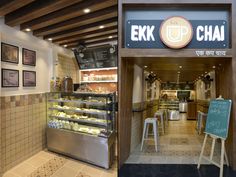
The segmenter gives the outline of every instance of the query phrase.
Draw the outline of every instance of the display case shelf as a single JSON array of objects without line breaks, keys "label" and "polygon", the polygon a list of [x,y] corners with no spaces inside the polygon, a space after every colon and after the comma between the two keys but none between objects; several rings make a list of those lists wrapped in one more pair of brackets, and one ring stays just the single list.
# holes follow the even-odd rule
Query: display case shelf
[{"label": "display case shelf", "polygon": [[[64,154],[74,158],[81,159],[88,162],[108,169],[112,163],[112,158],[114,155],[114,147],[116,130],[115,119],[116,102],[115,101],[116,96],[115,93],[104,94],[88,93],[48,93],[47,112],[48,123],[47,134],[47,148],[52,151]],[[93,156],[85,155],[89,153],[93,154],[93,152],[89,152],[89,150],[97,151]],[[64,144],[59,141],[63,138],[67,140]]]},{"label": "display case shelf", "polygon": [[104,111],[98,112],[91,110],[81,110],[71,109],[57,108],[51,107],[48,109],[53,110],[66,111],[70,111],[78,113],[92,114],[105,116],[105,115],[108,113]]},{"label": "display case shelf", "polygon": [[106,123],[101,122],[93,121],[86,120],[73,118],[62,117],[60,116],[50,115],[51,118],[56,118],[62,120],[75,122],[80,123],[86,123],[96,125],[106,126],[111,123],[108,122]]},{"label": "display case shelf", "polygon": [[102,80],[98,81],[81,81],[81,83],[113,83],[111,82],[116,83],[117,83],[117,80]]},{"label": "display case shelf", "polygon": [[107,104],[103,102],[91,102],[87,101],[73,100],[65,100],[55,99],[51,99],[53,100],[48,100],[48,102],[56,102],[65,103],[72,102],[80,104],[93,105],[103,106]]}]

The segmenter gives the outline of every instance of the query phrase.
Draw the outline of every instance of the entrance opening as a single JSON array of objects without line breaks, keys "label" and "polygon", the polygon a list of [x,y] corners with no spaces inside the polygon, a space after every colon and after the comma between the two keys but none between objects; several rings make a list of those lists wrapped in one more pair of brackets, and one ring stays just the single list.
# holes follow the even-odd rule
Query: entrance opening
[{"label": "entrance opening", "polygon": [[[148,58],[124,58],[127,60],[132,61],[134,69],[133,84],[133,110],[131,124],[131,131],[130,154],[125,163],[140,164],[197,164],[199,157],[204,137],[204,129],[210,100],[217,98],[221,95],[225,98],[230,98],[230,93],[223,87],[227,87],[227,80],[226,76],[230,76],[230,71],[231,59],[226,58]],[[216,147],[213,159],[220,161],[220,143],[216,143]],[[209,155],[211,150],[211,140],[209,139],[205,151],[205,155]],[[158,133],[154,131],[152,119],[147,118],[157,118]],[[157,134],[157,149],[155,145],[155,139],[153,134]],[[147,136],[142,133],[145,131],[152,135]],[[209,162],[203,160],[201,164],[208,164]],[[145,123],[150,126],[148,131]]]}]

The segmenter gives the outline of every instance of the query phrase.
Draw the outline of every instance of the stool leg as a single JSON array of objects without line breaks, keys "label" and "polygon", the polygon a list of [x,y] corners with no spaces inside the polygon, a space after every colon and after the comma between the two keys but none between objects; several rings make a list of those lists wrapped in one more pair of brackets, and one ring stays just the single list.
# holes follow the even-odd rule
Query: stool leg
[{"label": "stool leg", "polygon": [[146,126],[147,126],[145,122],[144,125],[143,134],[142,138],[141,147],[141,152],[143,148],[143,144],[145,139],[146,130]]},{"label": "stool leg", "polygon": [[163,115],[164,114],[160,115],[161,121],[162,131],[163,136],[164,134],[164,124]]},{"label": "stool leg", "polygon": [[149,133],[149,124],[146,125],[145,137],[147,140]]},{"label": "stool leg", "polygon": [[153,131],[154,135],[155,147],[156,153],[157,151],[157,132],[158,132],[157,128],[157,124],[155,123],[153,123]]},{"label": "stool leg", "polygon": [[201,134],[202,124],[202,116],[200,116],[199,123],[199,134]]}]

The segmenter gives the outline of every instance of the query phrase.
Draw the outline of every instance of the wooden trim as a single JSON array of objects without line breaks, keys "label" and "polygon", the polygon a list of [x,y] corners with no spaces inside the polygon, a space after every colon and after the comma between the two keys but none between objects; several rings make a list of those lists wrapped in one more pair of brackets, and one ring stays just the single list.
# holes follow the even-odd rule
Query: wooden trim
[{"label": "wooden trim", "polygon": [[68,20],[51,25],[34,31],[34,35],[39,36],[47,35],[53,33],[69,29],[71,28],[80,26],[85,25],[90,23],[94,23],[94,22],[103,20],[108,19],[113,17],[117,17],[117,11],[115,6],[112,6],[98,11],[96,11],[93,13],[88,14],[76,17]]},{"label": "wooden trim", "polygon": [[[230,49],[183,49],[179,50],[167,49],[133,49],[125,48],[121,48],[119,49],[120,53],[120,57],[175,57],[173,58],[179,57],[183,58],[184,57],[198,57],[195,52],[199,50],[202,51],[222,51],[226,51],[227,56],[214,56],[214,58],[223,58],[221,57],[227,58],[231,58],[232,56],[232,50]],[[209,58],[209,56],[203,56],[201,57],[208,58]],[[120,41],[119,42],[120,44]]]},{"label": "wooden trim", "polygon": [[1,2],[0,3],[0,16],[3,16],[11,12],[15,11],[15,10],[20,8],[36,0],[16,0],[8,1],[10,0],[6,0]]},{"label": "wooden trim", "polygon": [[113,18],[108,19],[86,25],[78,27],[64,31],[55,33],[48,35],[44,36],[44,39],[51,38],[53,38],[53,40],[64,37],[67,37],[73,35],[80,34],[84,32],[92,31],[99,27],[101,25],[108,26],[106,27],[110,26],[113,26],[117,24],[117,17],[113,17]]},{"label": "wooden trim", "polygon": [[113,31],[117,31],[118,26],[116,25],[114,26],[108,27],[103,29],[99,29],[92,31],[87,32],[75,35],[69,36],[70,37],[59,38],[52,41],[59,44],[60,44],[76,40],[78,40],[85,37],[86,36],[91,36],[89,37],[96,36],[97,36],[106,32],[107,33]]},{"label": "wooden trim", "polygon": [[181,0],[180,2],[176,0],[157,0],[159,1],[155,0],[122,0],[122,4],[174,4],[172,3],[177,4],[185,4],[183,5],[190,4],[231,4],[232,2],[232,0]]}]

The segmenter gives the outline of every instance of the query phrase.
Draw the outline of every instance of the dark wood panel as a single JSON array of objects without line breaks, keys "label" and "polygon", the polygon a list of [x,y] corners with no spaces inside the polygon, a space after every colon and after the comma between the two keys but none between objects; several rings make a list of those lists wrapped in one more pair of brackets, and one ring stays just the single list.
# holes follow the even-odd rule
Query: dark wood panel
[{"label": "dark wood panel", "polygon": [[49,0],[45,1],[34,1],[34,2],[15,11],[5,16],[5,23],[10,26],[15,26],[39,17],[49,13],[60,9],[64,7],[68,6],[77,2],[82,1],[80,0],[73,0],[75,1],[67,0],[59,0],[61,1],[55,0]]},{"label": "dark wood panel", "polygon": [[1,0],[0,3],[0,16],[3,16],[16,10],[36,0]]},{"label": "dark wood panel", "polygon": [[86,32],[93,31],[100,28],[98,27],[101,25],[102,25],[106,27],[117,25],[117,17],[115,17],[110,19],[109,19],[86,25],[71,29],[56,33],[44,36],[44,39],[52,38],[53,40],[58,39],[63,37],[67,37],[73,35],[80,34]]},{"label": "dark wood panel", "polygon": [[191,119],[189,120],[194,119],[195,121],[196,117],[196,102],[188,102],[187,105],[187,118],[188,120]]},{"label": "dark wood panel", "polygon": [[231,4],[232,0],[178,0],[180,1],[174,0],[157,0],[159,1],[155,0],[122,0],[122,3],[125,4],[140,4],[138,3],[145,4]]},{"label": "dark wood panel", "polygon": [[[178,50],[168,49],[141,49],[143,50],[138,49],[134,49],[122,48],[121,51],[121,57],[172,57],[176,58],[176,57],[180,58],[187,57],[196,57],[196,51],[199,50],[203,51],[212,50],[212,49],[182,49]],[[223,51],[226,51],[226,56],[223,57],[227,58],[231,58],[232,57],[231,53],[232,53],[231,49],[223,49]],[[209,58],[209,56],[203,56],[201,57]],[[223,56],[215,56],[216,58],[219,57],[219,58]],[[222,49],[218,49],[220,50],[222,51]],[[215,50],[217,50],[217,49],[213,49]]]},{"label": "dark wood panel", "polygon": [[80,38],[87,37],[93,37],[101,34],[108,33],[113,31],[113,32],[117,31],[118,27],[117,25],[109,27],[102,29],[97,29],[93,31],[91,31],[79,34],[66,37],[60,38],[53,40],[53,42],[60,44],[61,44],[72,41],[79,40]]},{"label": "dark wood panel", "polygon": [[90,34],[90,32],[86,34],[89,34],[87,35],[80,35],[80,38],[76,38],[68,40],[66,41],[68,42],[58,42],[58,44],[62,45],[69,44],[80,41],[81,40],[89,38],[102,36],[105,35],[109,35],[113,33],[116,33],[117,35],[117,29],[112,30],[98,33]]},{"label": "dark wood panel", "polygon": [[110,36],[117,37],[117,32],[114,33],[113,31],[112,33],[110,33],[103,35],[93,37],[87,38],[82,39],[67,43],[61,45],[75,45],[79,43],[87,43],[96,41],[106,39]]},{"label": "dark wood panel", "polygon": [[81,2],[62,9],[58,11],[53,12],[47,15],[45,15],[41,17],[28,22],[24,23],[21,25],[21,29],[30,28],[34,30],[37,29],[52,25],[72,18],[80,16],[84,14],[83,9],[85,8],[89,8],[92,12],[98,10],[115,5],[118,2],[115,0],[99,0],[101,1],[93,0],[87,0]]},{"label": "dark wood panel", "polygon": [[42,28],[39,29],[34,31],[34,35],[39,36],[46,35],[57,32],[85,25],[99,21],[111,18],[117,16],[117,6],[113,6],[108,8],[107,8],[97,11],[93,13],[88,14],[73,18],[59,23]]}]

